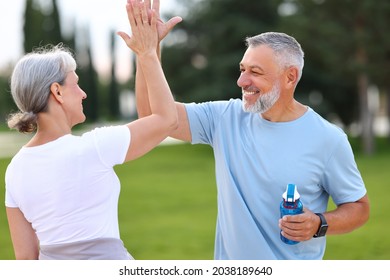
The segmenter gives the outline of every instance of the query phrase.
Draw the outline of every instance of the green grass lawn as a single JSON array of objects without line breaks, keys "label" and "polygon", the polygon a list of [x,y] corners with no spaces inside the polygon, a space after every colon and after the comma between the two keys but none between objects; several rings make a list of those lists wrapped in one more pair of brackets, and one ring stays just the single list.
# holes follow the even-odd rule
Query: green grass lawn
[{"label": "green grass lawn", "polygon": [[[213,258],[214,237],[216,214],[216,194],[213,153],[209,146],[183,144],[182,145],[160,146],[144,157],[116,168],[122,183],[119,211],[120,227],[123,241],[128,249],[136,259],[151,260],[177,259],[192,260]],[[390,209],[390,183],[390,149],[383,144],[375,156],[370,157],[359,155],[355,157],[368,189],[372,207],[370,221],[363,227],[349,234],[328,237],[325,259],[390,259],[390,238],[387,231]],[[13,259],[13,254],[3,202],[0,211],[0,259]],[[4,172],[10,159],[0,159],[0,175],[4,183]],[[0,199],[4,202],[4,188],[0,193]]]}]

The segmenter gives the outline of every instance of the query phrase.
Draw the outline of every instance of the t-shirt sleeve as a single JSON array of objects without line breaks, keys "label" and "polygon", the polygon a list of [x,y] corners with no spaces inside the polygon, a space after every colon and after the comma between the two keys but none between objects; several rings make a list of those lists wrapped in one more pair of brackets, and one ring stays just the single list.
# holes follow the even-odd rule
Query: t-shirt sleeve
[{"label": "t-shirt sleeve", "polygon": [[98,128],[95,129],[91,132],[94,139],[94,143],[97,151],[102,162],[107,166],[111,167],[115,165],[123,163],[129,147],[131,139],[130,131],[127,126],[123,125],[121,126],[114,126]]},{"label": "t-shirt sleeve", "polygon": [[228,101],[213,101],[215,102],[193,103],[185,104],[192,137],[192,144],[207,144],[212,145],[214,133],[217,126],[223,113],[226,109],[229,103]]},{"label": "t-shirt sleeve", "polygon": [[331,155],[325,171],[325,176],[326,188],[328,192],[332,197],[332,198],[337,205],[350,202],[354,202],[363,197],[366,193],[366,189],[361,175],[358,169],[353,153],[352,149],[347,139],[345,134]]},{"label": "t-shirt sleeve", "polygon": [[5,173],[5,180],[6,184],[5,189],[5,206],[7,207],[14,208],[18,208],[18,206],[13,197],[7,186],[7,182],[9,182],[9,178],[21,178],[20,174],[16,174],[15,172],[15,168],[10,168],[10,166],[8,166]]},{"label": "t-shirt sleeve", "polygon": [[15,202],[12,196],[6,187],[5,196],[5,206],[8,207],[13,208],[17,208],[18,206]]}]

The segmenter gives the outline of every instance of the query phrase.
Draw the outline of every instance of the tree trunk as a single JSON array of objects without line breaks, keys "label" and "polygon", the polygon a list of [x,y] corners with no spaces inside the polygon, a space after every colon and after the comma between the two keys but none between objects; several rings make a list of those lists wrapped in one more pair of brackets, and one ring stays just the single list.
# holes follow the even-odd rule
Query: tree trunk
[{"label": "tree trunk", "polygon": [[373,155],[375,148],[374,142],[373,125],[373,112],[371,112],[369,108],[368,91],[368,78],[366,73],[359,73],[357,78],[359,101],[359,108],[361,128],[361,136],[362,142],[363,152],[368,155]]}]

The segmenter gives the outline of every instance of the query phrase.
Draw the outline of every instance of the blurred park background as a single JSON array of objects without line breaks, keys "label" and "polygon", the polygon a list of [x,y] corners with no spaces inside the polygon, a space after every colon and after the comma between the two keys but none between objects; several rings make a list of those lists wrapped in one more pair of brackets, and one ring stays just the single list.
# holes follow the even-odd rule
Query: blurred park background
[{"label": "blurred park background", "polygon": [[[311,107],[327,119],[343,128],[350,138],[360,170],[367,186],[372,205],[371,219],[367,225],[351,234],[328,237],[327,259],[390,259],[390,239],[385,230],[389,221],[390,206],[388,202],[390,181],[390,0],[264,0],[260,1],[246,0],[170,0],[170,6],[164,6],[164,19],[178,14],[184,19],[164,41],[162,47],[162,64],[176,100],[184,102],[197,102],[241,97],[241,92],[236,83],[239,73],[239,63],[245,50],[244,38],[268,31],[280,31],[294,36],[301,44],[305,52],[305,65],[302,79],[297,87],[296,98]],[[120,201],[120,222],[122,237],[130,252],[138,259],[212,259],[216,213],[216,194],[213,156],[210,147],[181,144],[161,145],[143,158],[116,168],[123,185]],[[76,18],[69,16],[64,20],[61,7],[67,6],[67,0],[25,0],[20,33],[22,54],[38,46],[63,42],[74,50],[79,66],[80,85],[89,96],[83,105],[88,121],[79,130],[110,122],[128,121],[136,118],[134,99],[134,58],[130,55],[120,56],[118,45],[122,43],[115,34],[116,30],[109,31],[104,42],[109,52],[107,72],[99,69],[99,53],[90,33],[91,27],[87,20],[81,27]],[[4,172],[12,156],[29,136],[20,136],[6,128],[6,115],[16,110],[10,94],[9,80],[15,60],[1,61],[0,78],[0,116],[2,120],[0,127],[0,177],[4,183]],[[3,205],[0,214],[0,259],[13,259],[13,254]],[[124,0],[117,16],[126,18],[124,11]],[[125,70],[117,66],[124,63],[130,66]],[[8,47],[4,38],[0,51]],[[90,13],[94,13],[93,5],[91,0]],[[0,197],[4,201],[4,187]],[[114,12],[107,6],[107,13]],[[129,75],[123,75],[123,71],[129,71]],[[96,16],[104,18],[106,13]],[[2,23],[1,29],[8,28]]]}]

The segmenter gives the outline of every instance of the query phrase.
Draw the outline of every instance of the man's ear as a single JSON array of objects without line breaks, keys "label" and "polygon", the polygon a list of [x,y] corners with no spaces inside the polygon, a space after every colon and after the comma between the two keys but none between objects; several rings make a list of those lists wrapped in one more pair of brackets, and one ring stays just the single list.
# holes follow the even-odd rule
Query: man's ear
[{"label": "man's ear", "polygon": [[56,100],[60,103],[63,103],[63,100],[62,95],[60,91],[61,86],[60,85],[59,83],[52,83],[51,87],[50,88],[50,92],[55,99]]},{"label": "man's ear", "polygon": [[286,86],[291,88],[295,88],[298,82],[299,72],[298,68],[291,66],[293,67],[289,67],[286,71]]}]

